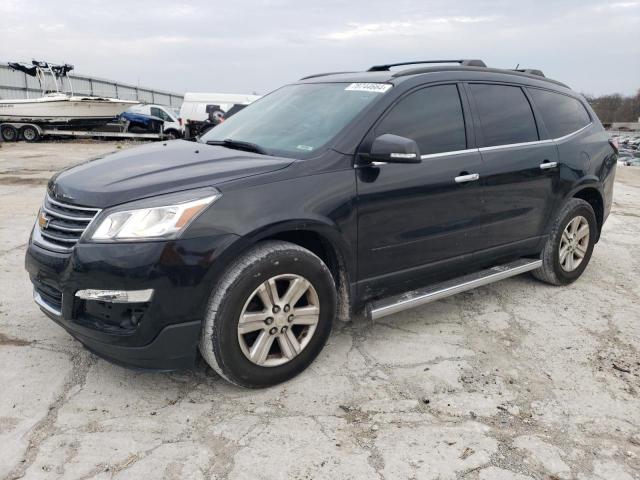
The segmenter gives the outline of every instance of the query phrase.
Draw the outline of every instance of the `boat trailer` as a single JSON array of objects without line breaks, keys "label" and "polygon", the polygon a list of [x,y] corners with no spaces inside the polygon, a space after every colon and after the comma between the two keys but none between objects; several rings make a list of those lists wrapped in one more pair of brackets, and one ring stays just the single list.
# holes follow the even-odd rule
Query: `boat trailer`
[{"label": "boat trailer", "polygon": [[129,131],[131,125],[129,121],[112,122],[99,127],[92,125],[85,125],[79,124],[71,126],[67,125],[63,126],[58,126],[47,124],[41,124],[29,122],[6,122],[0,123],[0,138],[6,142],[12,142],[22,140],[29,142],[36,142],[47,137],[82,138],[113,138],[130,139],[153,140],[164,140],[165,137],[162,126],[159,132],[146,132],[142,133]]}]

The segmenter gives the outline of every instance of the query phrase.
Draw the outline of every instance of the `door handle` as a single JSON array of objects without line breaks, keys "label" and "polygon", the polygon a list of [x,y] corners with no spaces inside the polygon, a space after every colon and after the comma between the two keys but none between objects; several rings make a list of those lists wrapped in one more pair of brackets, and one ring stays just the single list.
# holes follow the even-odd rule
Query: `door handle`
[{"label": "door handle", "polygon": [[544,162],[540,164],[540,169],[544,170],[549,169],[551,169],[557,167],[557,162],[553,162],[545,161]]},{"label": "door handle", "polygon": [[455,182],[460,184],[461,183],[465,183],[479,180],[480,177],[478,173],[473,173],[475,174],[466,174],[455,177]]}]

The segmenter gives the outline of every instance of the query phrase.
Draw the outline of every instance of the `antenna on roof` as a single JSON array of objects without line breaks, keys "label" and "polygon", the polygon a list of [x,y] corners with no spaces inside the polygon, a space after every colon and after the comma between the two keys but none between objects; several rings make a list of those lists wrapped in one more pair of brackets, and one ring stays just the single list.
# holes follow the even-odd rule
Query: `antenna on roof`
[{"label": "antenna on roof", "polygon": [[519,65],[521,64],[518,63],[515,68],[514,70],[518,71],[517,70],[519,69]]}]

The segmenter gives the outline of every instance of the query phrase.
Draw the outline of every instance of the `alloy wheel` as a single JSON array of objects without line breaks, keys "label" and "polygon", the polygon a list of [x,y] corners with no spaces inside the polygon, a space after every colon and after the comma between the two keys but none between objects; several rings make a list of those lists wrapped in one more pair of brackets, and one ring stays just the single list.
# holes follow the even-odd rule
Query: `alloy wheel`
[{"label": "alloy wheel", "polygon": [[570,221],[564,230],[560,241],[559,256],[559,261],[563,270],[570,272],[578,268],[586,255],[588,248],[590,235],[589,224],[586,218],[582,216],[577,216]]},{"label": "alloy wheel", "polygon": [[282,365],[297,357],[308,345],[316,329],[319,319],[320,308],[318,295],[312,284],[302,276],[293,274],[284,274],[271,277],[254,290],[244,305],[238,323],[238,338],[242,353],[254,364],[265,367],[272,367]]}]

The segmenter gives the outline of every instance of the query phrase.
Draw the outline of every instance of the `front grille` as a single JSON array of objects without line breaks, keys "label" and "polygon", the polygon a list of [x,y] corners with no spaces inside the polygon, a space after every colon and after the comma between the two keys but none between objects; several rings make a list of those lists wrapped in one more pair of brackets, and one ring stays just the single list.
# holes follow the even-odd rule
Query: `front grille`
[{"label": "front grille", "polygon": [[100,211],[100,209],[72,205],[60,202],[52,199],[47,195],[40,212],[37,224],[40,237],[35,239],[35,242],[46,248],[63,252],[70,251],[77,242],[91,222]]}]

